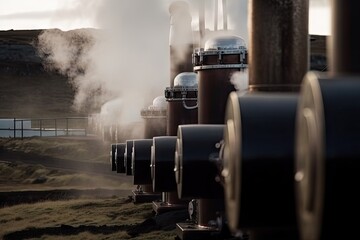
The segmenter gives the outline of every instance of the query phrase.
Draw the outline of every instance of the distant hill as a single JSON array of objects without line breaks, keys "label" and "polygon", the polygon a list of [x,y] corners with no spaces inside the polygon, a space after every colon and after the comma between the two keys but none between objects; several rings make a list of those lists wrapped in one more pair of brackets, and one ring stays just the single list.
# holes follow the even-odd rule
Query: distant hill
[{"label": "distant hill", "polygon": [[[45,70],[42,60],[39,56],[34,46],[38,36],[43,30],[10,30],[8,31],[0,31],[0,118],[11,118],[15,117],[20,118],[53,117],[76,116],[85,116],[90,113],[91,109],[86,109],[90,112],[76,112],[72,107],[75,91],[69,83],[67,78],[53,71]],[[316,70],[326,70],[326,36],[313,36],[311,38],[311,69]]]},{"label": "distant hill", "polygon": [[68,82],[67,78],[55,72],[46,71],[34,45],[38,36],[43,30],[12,30],[8,31],[0,31],[0,118],[12,117],[23,118],[30,117],[34,118],[39,117],[78,116],[87,116],[85,112],[80,113],[76,112],[72,109],[72,104],[74,97],[74,90]]}]

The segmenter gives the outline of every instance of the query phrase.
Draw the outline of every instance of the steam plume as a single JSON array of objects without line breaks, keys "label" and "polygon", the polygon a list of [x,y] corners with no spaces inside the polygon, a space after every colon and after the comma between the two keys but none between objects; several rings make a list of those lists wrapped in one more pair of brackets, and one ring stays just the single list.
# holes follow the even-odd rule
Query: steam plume
[{"label": "steam plume", "polygon": [[[171,0],[154,0],[150,1],[138,0],[114,0],[98,1],[84,0],[79,2],[78,9],[81,14],[85,14],[83,7],[93,14],[95,23],[101,30],[91,29],[63,32],[59,30],[46,30],[39,37],[39,49],[46,60],[47,67],[54,69],[68,76],[76,90],[74,105],[76,109],[87,109],[91,106],[100,106],[108,101],[121,98],[121,101],[114,101],[119,104],[115,113],[108,116],[112,121],[128,123],[141,120],[140,111],[143,107],[147,107],[156,96],[163,95],[163,91],[168,85],[170,73],[169,60],[169,15],[168,8]],[[229,12],[230,23],[236,21],[233,26],[242,25],[242,29],[247,29],[234,18],[237,14]],[[197,11],[198,0],[188,1],[193,12]],[[235,9],[239,6],[235,0],[229,0],[228,9]],[[246,23],[246,14],[240,18]],[[192,21],[197,21],[195,13]]]}]

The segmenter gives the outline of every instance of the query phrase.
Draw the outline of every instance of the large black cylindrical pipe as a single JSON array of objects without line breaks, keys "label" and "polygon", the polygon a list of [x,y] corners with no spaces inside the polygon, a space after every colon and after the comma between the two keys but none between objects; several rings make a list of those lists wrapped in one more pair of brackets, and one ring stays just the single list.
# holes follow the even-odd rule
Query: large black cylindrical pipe
[{"label": "large black cylindrical pipe", "polygon": [[174,173],[174,163],[176,143],[177,137],[175,136],[162,136],[153,138],[153,143],[151,161],[151,174],[154,192],[172,192],[176,191],[176,183]]},{"label": "large black cylindrical pipe", "polygon": [[295,91],[299,90],[300,84],[304,75],[308,69],[308,44],[309,40],[308,33],[308,13],[309,5],[308,0],[276,0],[272,1],[256,0],[249,0],[249,21],[250,25],[249,30],[249,87],[250,91]]},{"label": "large black cylindrical pipe", "polygon": [[115,151],[116,158],[115,162],[116,168],[117,173],[124,173],[126,172],[125,165],[124,156],[126,145],[125,143],[119,143],[121,144],[116,144],[116,153]]},{"label": "large black cylindrical pipe", "polygon": [[331,5],[332,11],[332,39],[328,47],[330,67],[328,75],[311,72],[305,76],[300,97],[297,118],[296,151],[296,187],[297,211],[301,240],[346,239],[350,239],[357,235],[357,221],[352,221],[359,215],[360,209],[359,205],[360,197],[353,189],[358,187],[357,175],[360,170],[359,160],[360,156],[360,128],[358,123],[360,119],[360,101],[359,97],[360,87],[360,62],[358,58],[360,51],[358,44],[359,36],[359,30],[357,26],[359,2],[355,1],[349,1],[333,0]]},{"label": "large black cylindrical pipe", "polygon": [[151,159],[151,149],[153,141],[152,139],[136,139],[138,140],[133,140],[132,163],[132,168],[134,179],[134,185],[143,185],[147,184],[147,185],[152,183],[150,167]]},{"label": "large black cylindrical pipe", "polygon": [[175,156],[175,173],[179,198],[218,198],[223,195],[223,189],[219,182],[215,181],[218,174],[218,169],[216,163],[218,156],[221,139],[222,141],[224,125],[200,124],[202,125],[179,125]]},{"label": "large black cylindrical pipe", "polygon": [[[250,93],[243,95],[232,94],[227,105],[224,152],[224,169],[222,173],[225,179],[225,188],[226,210],[230,227],[233,232],[247,230],[251,231],[253,236],[267,239],[277,236],[297,238],[293,182],[294,160],[293,161],[294,148],[293,144],[294,136],[295,115],[297,106],[297,95],[291,96],[287,92],[298,90],[302,79],[308,69],[308,1],[298,0],[293,1],[287,0],[266,1],[260,0],[250,0],[249,5],[250,38],[249,51],[249,87]],[[262,203],[262,194],[268,196],[266,202]]]},{"label": "large black cylindrical pipe", "polygon": [[132,154],[133,140],[126,140],[125,145],[126,143],[126,146],[124,154],[124,161],[126,173],[126,175],[132,175]]},{"label": "large black cylindrical pipe", "polygon": [[360,77],[350,76],[327,77],[326,75],[318,75],[311,72],[306,75],[303,86],[298,110],[296,148],[296,172],[295,177],[296,183],[297,209],[301,238],[305,240],[346,239],[350,239],[357,234],[357,221],[353,221],[360,214],[360,196],[354,191],[358,186],[358,173],[360,169],[360,128],[359,124],[360,118]]},{"label": "large black cylindrical pipe", "polygon": [[223,175],[225,179],[225,194],[228,220],[232,230],[254,230],[295,228],[295,221],[293,179],[294,132],[297,101],[297,94],[285,94],[253,93],[240,96],[234,93],[230,95],[227,107],[226,126],[224,137],[225,142]]},{"label": "large black cylindrical pipe", "polygon": [[247,51],[245,46],[245,42],[242,38],[234,36],[229,36],[225,37],[217,37],[206,41],[204,49],[198,49],[194,51],[193,58],[194,69],[198,74],[198,103],[199,107],[198,114],[198,124],[224,124],[225,109],[226,103],[229,93],[236,90],[230,80],[233,73],[239,71],[243,71],[247,66]]}]

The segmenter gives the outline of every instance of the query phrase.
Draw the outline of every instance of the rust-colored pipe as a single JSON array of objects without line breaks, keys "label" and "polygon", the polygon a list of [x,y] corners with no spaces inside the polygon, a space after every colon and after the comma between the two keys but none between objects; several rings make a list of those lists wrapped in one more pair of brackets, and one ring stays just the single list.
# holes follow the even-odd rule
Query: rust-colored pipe
[{"label": "rust-colored pipe", "polygon": [[359,55],[360,49],[360,34],[357,32],[360,15],[359,16],[360,3],[359,1],[343,0],[332,0],[332,34],[330,38],[330,46],[328,50],[330,69],[330,73],[333,75],[343,75],[348,73],[359,74],[360,72],[360,59]]},{"label": "rust-colored pipe", "polygon": [[309,51],[308,46],[309,39],[308,34],[308,1],[300,0],[275,0],[271,1],[263,0],[249,0],[249,20],[250,24],[249,33],[249,87],[250,91],[294,91],[299,90],[300,84],[308,68],[309,63],[308,54],[303,54]]}]

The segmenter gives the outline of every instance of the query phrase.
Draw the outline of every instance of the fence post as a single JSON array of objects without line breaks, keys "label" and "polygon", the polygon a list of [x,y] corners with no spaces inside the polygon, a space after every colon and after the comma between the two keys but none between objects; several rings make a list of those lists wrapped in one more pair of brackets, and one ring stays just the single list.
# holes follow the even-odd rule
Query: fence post
[{"label": "fence post", "polygon": [[69,132],[68,126],[69,128],[68,122],[68,118],[66,118],[66,134],[68,137],[68,130]]},{"label": "fence post", "polygon": [[14,118],[14,128],[13,126],[14,134],[14,138],[16,138],[16,118]]},{"label": "fence post", "polygon": [[88,118],[85,118],[86,123],[85,126],[85,136],[87,136],[88,128]]},{"label": "fence post", "polygon": [[23,141],[23,130],[24,132],[23,125],[23,121],[25,120],[21,120],[21,138]]},{"label": "fence post", "polygon": [[40,137],[42,137],[42,119],[38,120],[41,122],[39,122],[40,126]]},{"label": "fence post", "polygon": [[55,119],[55,136],[57,136],[57,119],[55,117],[54,121]]}]

